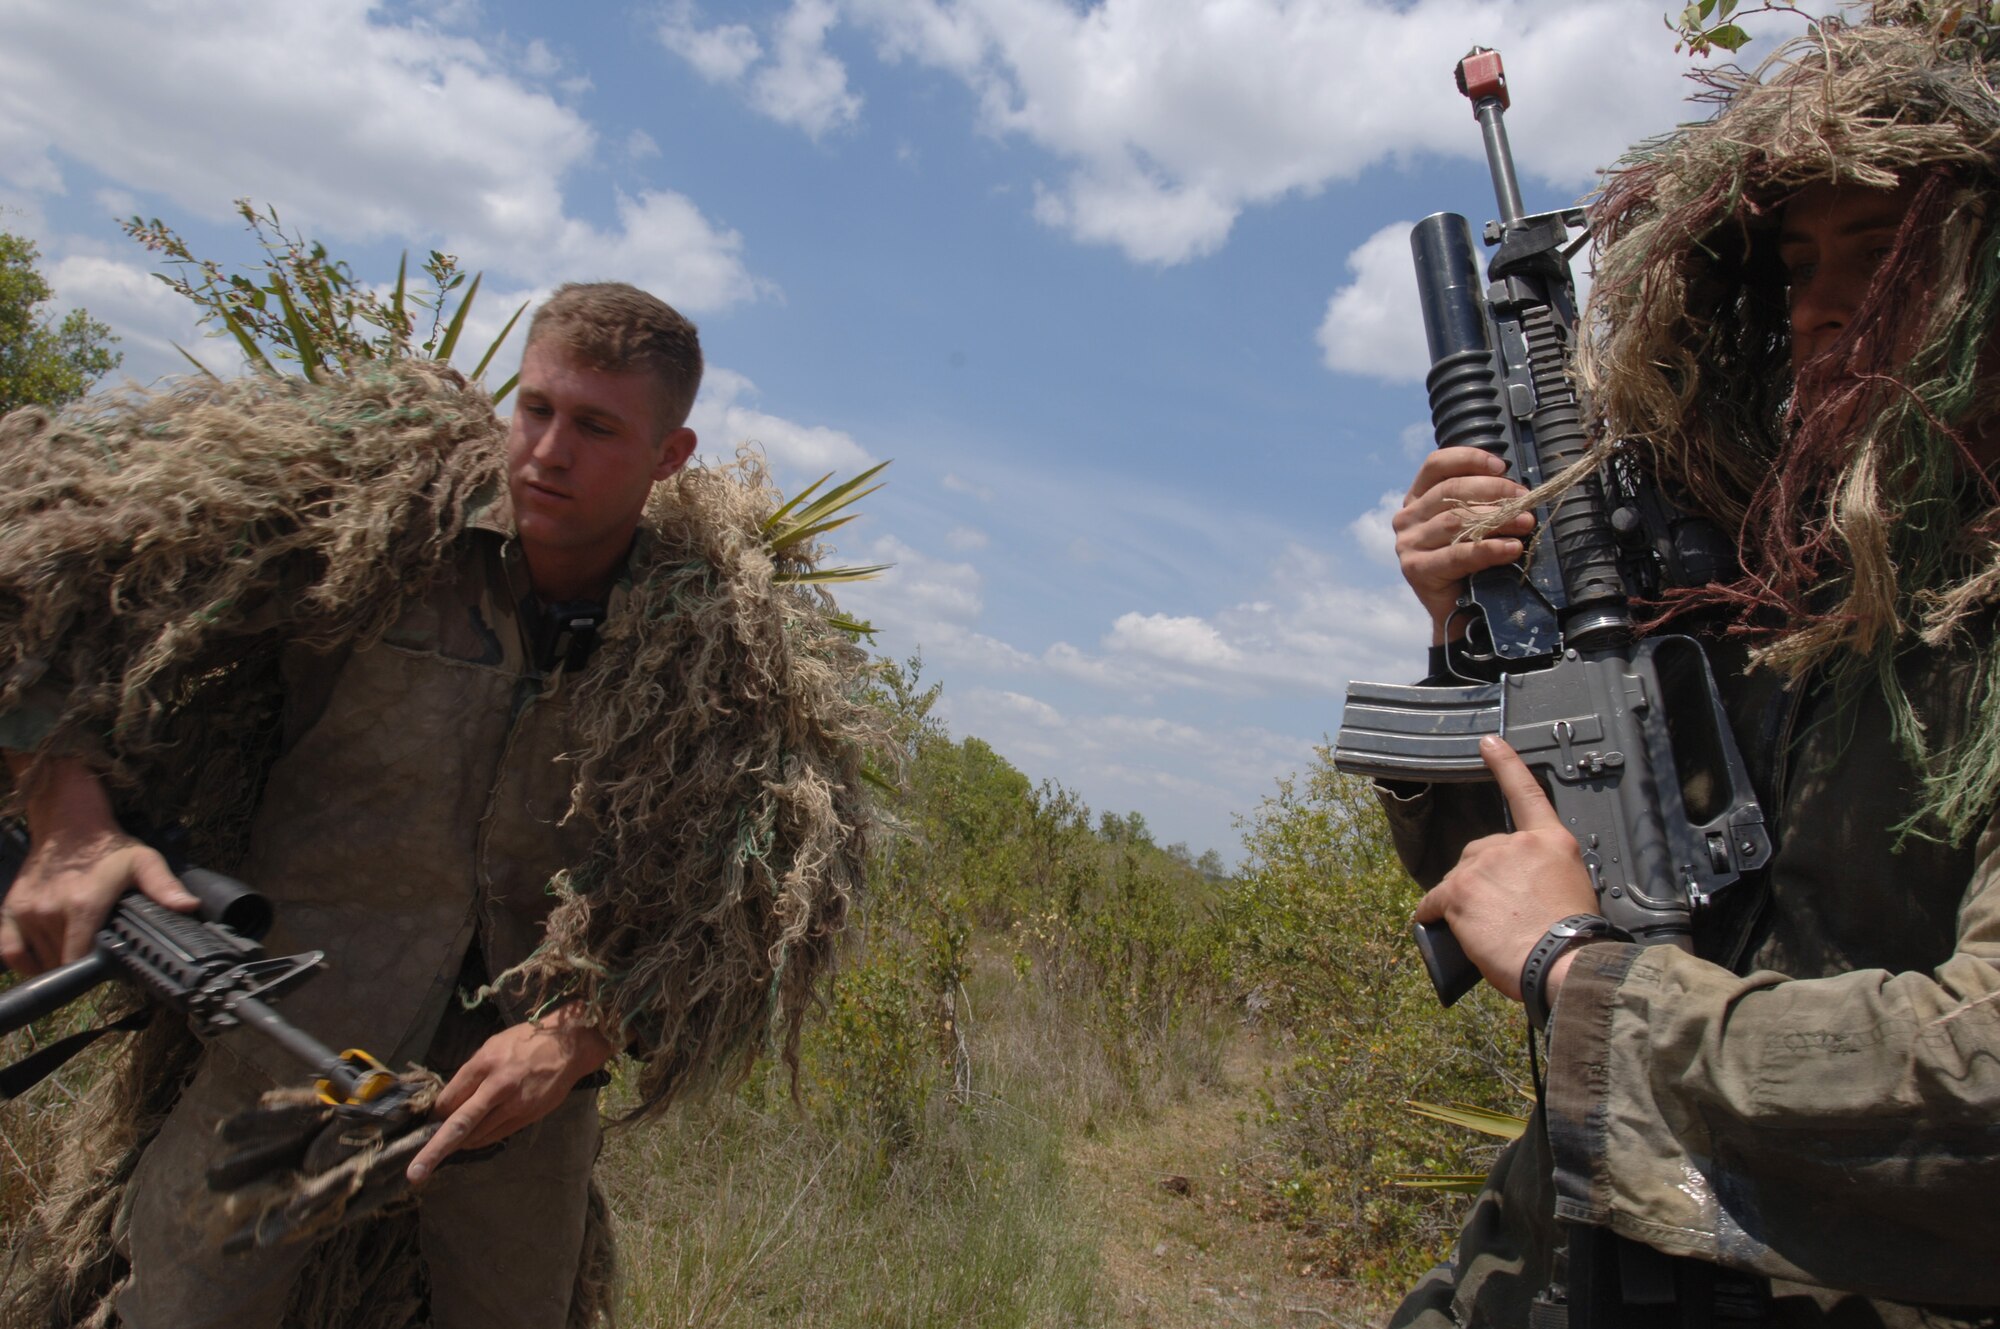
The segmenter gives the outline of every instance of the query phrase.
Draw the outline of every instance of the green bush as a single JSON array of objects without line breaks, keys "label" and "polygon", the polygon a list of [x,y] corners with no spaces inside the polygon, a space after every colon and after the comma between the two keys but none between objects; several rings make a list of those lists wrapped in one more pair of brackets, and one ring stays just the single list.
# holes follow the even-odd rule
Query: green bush
[{"label": "green bush", "polygon": [[1409,1101],[1464,1102],[1508,1110],[1521,1109],[1516,1010],[1483,987],[1448,1011],[1440,1009],[1408,932],[1418,892],[1395,858],[1385,821],[1367,782],[1338,774],[1325,747],[1302,779],[1286,780],[1247,823],[1245,865],[1223,905],[1237,974],[1248,1004],[1295,1041],[1296,1055],[1268,1097],[1275,1161],[1267,1163],[1270,1213],[1295,1227],[1311,1247],[1315,1263],[1334,1276],[1402,1282],[1435,1262],[1457,1225],[1463,1201],[1395,1186],[1396,1173],[1480,1170],[1492,1157],[1490,1142],[1409,1113]]}]

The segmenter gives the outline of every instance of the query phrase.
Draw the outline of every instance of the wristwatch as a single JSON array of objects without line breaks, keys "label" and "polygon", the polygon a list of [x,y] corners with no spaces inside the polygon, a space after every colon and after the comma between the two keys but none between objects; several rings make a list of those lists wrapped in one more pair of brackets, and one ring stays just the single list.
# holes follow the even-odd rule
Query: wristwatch
[{"label": "wristwatch", "polygon": [[1603,916],[1592,913],[1580,913],[1564,918],[1550,927],[1524,961],[1519,982],[1523,1003],[1532,1026],[1537,1031],[1545,1031],[1550,1014],[1546,984],[1550,970],[1560,956],[1577,947],[1599,941],[1631,942],[1631,935]]}]

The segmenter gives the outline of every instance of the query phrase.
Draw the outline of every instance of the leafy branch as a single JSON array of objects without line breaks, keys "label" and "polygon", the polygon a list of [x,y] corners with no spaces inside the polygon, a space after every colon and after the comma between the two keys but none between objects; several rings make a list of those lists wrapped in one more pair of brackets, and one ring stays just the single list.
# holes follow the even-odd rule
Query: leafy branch
[{"label": "leafy branch", "polygon": [[[421,266],[422,282],[412,287],[406,254],[400,263],[395,285],[386,297],[356,279],[348,263],[332,258],[322,244],[285,229],[274,205],[260,211],[249,199],[237,199],[236,208],[266,255],[260,267],[245,275],[195,255],[179,234],[161,220],[134,216],[121,225],[127,235],[163,259],[170,271],[154,275],[202,310],[201,321],[214,327],[209,335],[233,338],[251,369],[279,373],[276,362],[295,364],[307,379],[317,382],[351,373],[362,364],[411,357],[448,361],[456,351],[482,277],[461,271],[456,256],[432,250]],[[511,316],[469,376],[478,382],[526,308],[525,301]],[[513,389],[512,376],[492,394],[497,402]],[[208,371],[184,349],[177,347],[198,371]]]},{"label": "leafy branch", "polygon": [[1686,6],[1677,20],[1669,14],[1666,25],[1677,34],[1676,52],[1685,49],[1692,55],[1706,57],[1718,49],[1733,53],[1749,42],[1750,35],[1737,20],[1753,14],[1782,12],[1798,13],[1796,0],[1768,0],[1746,9],[1739,9],[1739,0],[1696,0]]}]

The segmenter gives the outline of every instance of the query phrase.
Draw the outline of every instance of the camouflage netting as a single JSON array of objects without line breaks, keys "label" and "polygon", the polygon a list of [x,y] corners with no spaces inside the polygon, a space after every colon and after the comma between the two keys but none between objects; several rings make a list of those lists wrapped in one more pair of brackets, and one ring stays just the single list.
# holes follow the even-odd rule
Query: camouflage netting
[{"label": "camouflage netting", "polygon": [[[1600,246],[1588,325],[1576,370],[1602,438],[1631,440],[1694,506],[1738,534],[1745,574],[1733,584],[1686,591],[1675,607],[1720,606],[1757,642],[1755,660],[1797,678],[1816,670],[1848,695],[1877,686],[1889,695],[1903,741],[1929,775],[1926,828],[1959,840],[1981,823],[2000,791],[2000,653],[1991,653],[1968,740],[1951,751],[1929,751],[1922,724],[1896,680],[1896,660],[1920,641],[1936,645],[1989,631],[1991,602],[2000,597],[2000,514],[1992,477],[1974,460],[1973,446],[2000,442],[2000,357],[1993,334],[2000,265],[2000,101],[1993,86],[2000,30],[1976,16],[1985,6],[1881,0],[1856,22],[1820,21],[1752,74],[1729,68],[1706,76],[1720,108],[1714,117],[1639,148],[1609,176],[1591,211]],[[1805,185],[1821,182],[1915,191],[1901,232],[1839,344],[1814,362],[1794,392],[1786,289],[1775,248],[1783,203]]]},{"label": "camouflage netting", "polygon": [[[326,650],[375,640],[434,578],[447,574],[466,510],[501,488],[502,429],[487,399],[446,371],[410,364],[329,387],[263,377],[125,395],[60,423],[31,410],[0,420],[0,714],[39,707],[60,716],[39,750],[91,752],[124,800],[155,820],[189,823],[192,856],[226,870],[238,855],[277,733],[276,648],[294,642]],[[692,468],[657,487],[633,561],[631,596],[580,678],[572,712],[579,757],[570,813],[592,831],[590,854],[550,884],[558,899],[544,947],[498,982],[584,1004],[597,1024],[638,1056],[638,1114],[747,1073],[776,1023],[792,1061],[800,1024],[862,874],[867,824],[860,768],[883,723],[864,698],[864,654],[828,622],[823,596],[783,582],[758,526],[777,499],[754,461],[718,469]],[[44,1232],[95,1238],[158,1102],[157,1064],[129,1056],[118,1131],[98,1132],[94,1157],[69,1167],[40,1214]],[[75,1287],[104,1281],[93,1251],[68,1260]],[[18,792],[0,773],[0,807],[18,806]]]}]

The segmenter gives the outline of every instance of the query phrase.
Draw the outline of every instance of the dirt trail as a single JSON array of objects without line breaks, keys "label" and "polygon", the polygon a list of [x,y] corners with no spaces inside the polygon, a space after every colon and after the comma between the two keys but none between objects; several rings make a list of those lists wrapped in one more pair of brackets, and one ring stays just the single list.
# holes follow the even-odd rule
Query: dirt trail
[{"label": "dirt trail", "polygon": [[1222,1081],[1141,1121],[1128,1121],[1091,1138],[1079,1138],[1069,1151],[1069,1169],[1078,1202],[1099,1216],[1105,1281],[1118,1290],[1113,1324],[1141,1329],[1192,1329],[1196,1326],[1243,1326],[1255,1329],[1369,1329],[1380,1322],[1384,1308],[1366,1302],[1354,1285],[1313,1278],[1287,1257],[1284,1231],[1275,1224],[1254,1221],[1259,1192],[1240,1178],[1238,1162],[1254,1151],[1260,1087],[1275,1058],[1260,1039],[1246,1035],[1232,1040],[1225,1055]]}]

